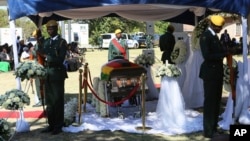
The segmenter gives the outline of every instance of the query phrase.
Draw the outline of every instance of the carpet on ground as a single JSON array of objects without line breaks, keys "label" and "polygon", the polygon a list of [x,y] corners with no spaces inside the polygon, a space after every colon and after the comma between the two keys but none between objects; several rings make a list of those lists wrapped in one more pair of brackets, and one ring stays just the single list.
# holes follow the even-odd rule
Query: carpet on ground
[{"label": "carpet on ground", "polygon": [[[42,110],[30,111],[26,111],[24,108],[24,118],[44,118],[45,116],[44,112]],[[0,113],[0,118],[17,118],[21,117],[19,115],[19,111],[17,110],[1,110]]]}]

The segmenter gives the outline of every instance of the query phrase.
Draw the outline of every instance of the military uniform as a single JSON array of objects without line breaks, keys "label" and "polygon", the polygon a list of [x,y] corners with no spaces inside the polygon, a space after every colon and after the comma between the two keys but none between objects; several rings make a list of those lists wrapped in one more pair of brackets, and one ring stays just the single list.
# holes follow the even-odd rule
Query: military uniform
[{"label": "military uniform", "polygon": [[201,65],[200,69],[200,73],[199,75],[202,80],[203,78],[204,92],[204,105],[203,118],[204,136],[207,137],[211,138],[216,131],[217,130],[217,126],[219,114],[223,85],[223,59],[226,55],[226,52],[224,51],[219,39],[214,31],[210,28],[207,30],[201,35],[200,40],[200,44],[202,55],[204,59],[203,63]]},{"label": "military uniform", "polygon": [[63,39],[58,35],[58,36],[55,40],[51,40],[50,38],[46,39],[44,43],[44,53],[47,55],[46,60],[45,66],[47,70],[47,76],[45,80],[45,99],[47,107],[47,111],[48,121],[49,125],[53,128],[60,128],[63,126],[64,120],[64,81],[67,76],[66,68],[64,67],[63,62],[65,58],[66,53],[67,45],[66,41]]},{"label": "military uniform", "polygon": [[66,40],[62,39],[60,35],[55,35],[54,37],[48,38],[45,40],[43,46],[44,46],[43,51],[46,57],[45,60],[45,67],[47,71],[47,75],[45,81],[45,93],[46,109],[48,121],[49,126],[46,132],[48,131],[48,132],[52,131],[52,134],[56,134],[60,133],[64,123],[64,88],[65,80],[67,77],[67,72],[65,67],[63,64],[66,54],[67,48],[67,44]]},{"label": "military uniform", "polygon": [[[121,39],[116,38],[114,40],[113,38],[110,42],[108,52],[108,61],[112,60],[116,58],[122,58],[130,60],[129,59],[129,51],[127,43],[128,42],[124,39],[120,38]],[[122,53],[119,48],[118,45],[115,44],[115,42],[118,42],[119,46],[125,50],[126,55],[122,54]],[[121,31],[122,30],[118,29],[115,31],[115,35],[116,34],[120,33],[121,35]]]}]

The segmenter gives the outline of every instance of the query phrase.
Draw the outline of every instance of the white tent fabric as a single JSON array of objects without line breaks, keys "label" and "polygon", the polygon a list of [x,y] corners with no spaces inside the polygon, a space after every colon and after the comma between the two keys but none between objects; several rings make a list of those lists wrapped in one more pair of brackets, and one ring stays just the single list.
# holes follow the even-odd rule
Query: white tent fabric
[{"label": "white tent fabric", "polygon": [[[148,5],[142,4],[138,4],[140,5],[118,5],[114,6],[96,7],[85,8],[73,9],[58,11],[54,11],[53,14],[59,15],[63,17],[74,19],[90,19],[102,17],[109,14],[114,13],[115,13],[120,16],[128,19],[140,21],[149,21],[164,20],[172,18],[177,16],[188,10],[192,11],[198,16],[202,16],[205,12],[205,8],[197,7],[182,6],[168,5],[146,4]],[[39,13],[40,16],[51,16],[52,12],[46,12],[44,13]]]}]

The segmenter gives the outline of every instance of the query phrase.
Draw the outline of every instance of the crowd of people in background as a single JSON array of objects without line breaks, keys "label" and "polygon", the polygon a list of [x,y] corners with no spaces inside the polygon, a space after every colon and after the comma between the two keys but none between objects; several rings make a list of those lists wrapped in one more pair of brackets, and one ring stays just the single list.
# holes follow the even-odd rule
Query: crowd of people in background
[{"label": "crowd of people in background", "polygon": [[[67,53],[65,57],[65,61],[64,64],[68,72],[69,71],[75,71],[79,69],[79,66],[80,68],[82,64],[82,60],[80,59],[79,59],[81,55],[80,56],[78,45],[76,42],[71,42],[73,43],[68,43],[68,48]],[[18,35],[17,40],[17,47],[18,61],[21,62],[31,60],[30,57],[31,55],[34,51],[34,45],[30,42],[25,44],[24,40],[20,40],[20,38]],[[14,58],[13,47],[6,43],[6,44],[0,46],[0,62],[5,61],[3,62],[8,62],[10,65],[10,70],[14,70]]]},{"label": "crowd of people in background", "polygon": [[[220,41],[223,46],[224,50],[231,50],[231,51],[235,53],[233,54],[242,54],[243,48],[242,37],[240,37],[238,41],[237,41],[235,37],[231,38],[231,37],[227,31],[227,29],[225,29],[223,34],[221,34],[220,39]],[[249,53],[249,45],[248,47],[248,55]]]}]

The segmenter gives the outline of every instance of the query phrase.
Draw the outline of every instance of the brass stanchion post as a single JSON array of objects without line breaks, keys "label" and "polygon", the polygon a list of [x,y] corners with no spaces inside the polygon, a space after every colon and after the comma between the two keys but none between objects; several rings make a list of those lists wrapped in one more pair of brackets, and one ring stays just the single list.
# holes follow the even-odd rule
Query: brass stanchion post
[{"label": "brass stanchion post", "polygon": [[145,119],[146,121],[145,115],[146,117],[145,112],[146,112],[145,107],[145,88],[146,76],[144,72],[141,77],[141,87],[142,91],[141,104],[142,108],[141,106],[142,120],[142,127],[140,126],[135,128],[138,130],[144,130],[142,131],[149,130],[152,128],[150,127],[146,127],[145,124]]},{"label": "brass stanchion post", "polygon": [[79,75],[80,73],[79,78],[79,89],[78,104],[78,115],[79,113],[78,118],[78,123],[80,126],[81,122],[82,108],[82,85],[83,83],[82,78],[82,74],[83,70],[81,69],[79,69]]},{"label": "brass stanchion post", "polygon": [[[86,108],[87,98],[87,83],[84,85],[84,112],[86,112]],[[84,80],[87,82],[88,78],[88,63],[86,63],[84,67]]]}]

